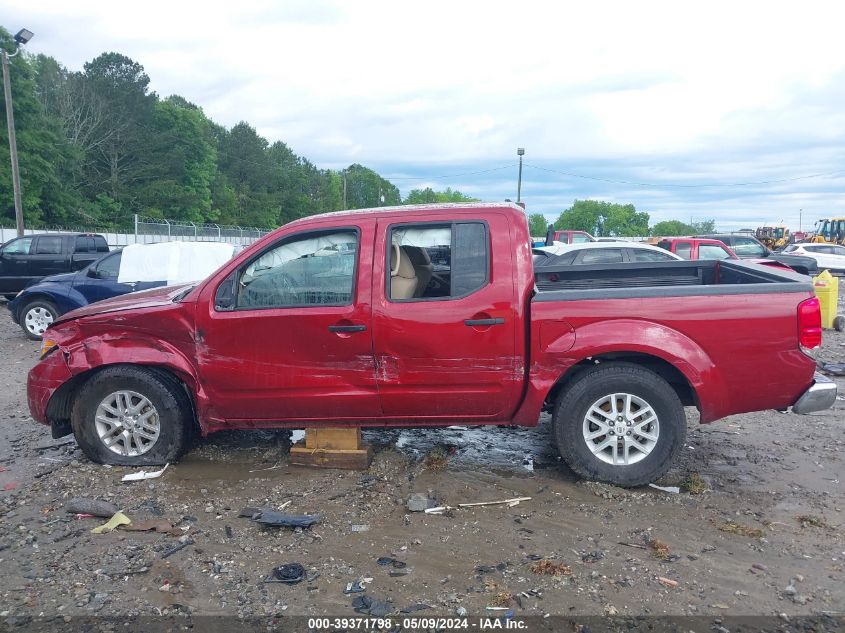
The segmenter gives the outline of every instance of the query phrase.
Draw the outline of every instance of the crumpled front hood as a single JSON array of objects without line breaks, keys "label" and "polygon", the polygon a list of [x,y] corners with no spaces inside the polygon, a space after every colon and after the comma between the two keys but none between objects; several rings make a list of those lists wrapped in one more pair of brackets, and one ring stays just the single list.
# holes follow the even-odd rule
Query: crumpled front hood
[{"label": "crumpled front hood", "polygon": [[90,316],[96,315],[172,305],[174,297],[196,284],[182,284],[178,285],[167,286],[123,295],[91,304],[62,315],[55,323],[59,323]]}]

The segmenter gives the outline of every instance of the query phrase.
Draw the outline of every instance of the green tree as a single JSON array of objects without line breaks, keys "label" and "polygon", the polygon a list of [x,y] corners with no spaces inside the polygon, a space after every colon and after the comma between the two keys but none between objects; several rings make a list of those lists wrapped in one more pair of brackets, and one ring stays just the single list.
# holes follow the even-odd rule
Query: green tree
[{"label": "green tree", "polygon": [[[10,79],[15,119],[24,219],[27,226],[35,226],[67,220],[69,211],[80,202],[62,177],[61,165],[70,160],[69,147],[63,142],[57,122],[48,116],[37,96],[37,77],[35,65],[26,53],[21,53],[10,60]],[[11,177],[8,135],[6,125],[1,125],[0,133],[0,216],[8,222],[14,222],[14,201]],[[16,45],[6,30],[0,28],[0,48],[7,51],[14,50]],[[4,94],[0,93],[0,111],[4,112],[6,107]]]},{"label": "green tree", "polygon": [[549,223],[542,214],[532,214],[528,216],[528,222],[530,235],[534,237],[545,237]]},{"label": "green tree", "polygon": [[566,230],[582,230],[597,236],[644,236],[648,234],[649,213],[645,212],[637,212],[633,204],[622,205],[605,201],[587,200],[575,200],[572,207],[562,212],[555,224],[555,228]]},{"label": "green tree", "polygon": [[691,226],[679,220],[667,220],[656,223],[651,229],[651,234],[657,236],[673,236],[692,235],[696,233],[695,229]]},{"label": "green tree", "polygon": [[711,219],[703,220],[691,223],[691,227],[693,228],[694,234],[711,234],[716,232],[715,223],[715,219]]},{"label": "green tree", "polygon": [[374,171],[359,164],[353,164],[346,169],[347,207],[353,209],[368,208],[382,206],[392,206],[401,204],[401,197],[398,188]]},{"label": "green tree", "polygon": [[447,187],[444,191],[436,191],[429,187],[422,189],[414,189],[410,191],[404,200],[402,204],[415,204],[475,202],[480,200],[464,194],[459,191]]}]

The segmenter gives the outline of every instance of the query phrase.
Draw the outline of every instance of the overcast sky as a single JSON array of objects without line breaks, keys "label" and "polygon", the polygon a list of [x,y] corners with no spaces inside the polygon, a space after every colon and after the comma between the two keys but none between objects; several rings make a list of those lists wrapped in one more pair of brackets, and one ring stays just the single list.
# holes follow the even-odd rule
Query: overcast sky
[{"label": "overcast sky", "polygon": [[245,119],[271,141],[282,140],[321,167],[341,168],[355,161],[377,170],[406,192],[414,187],[454,188],[486,200],[516,199],[517,147],[526,147],[522,192],[529,210],[554,218],[577,197],[629,203],[652,214],[652,220],[716,218],[719,228],[741,228],[783,220],[797,229],[802,208],[804,229],[822,216],[845,213],[845,4],[837,2],[603,2],[331,1],[323,0],[131,3],[43,0],[25,3],[0,0],[1,22],[13,32],[22,25],[36,32],[28,50],[51,55],[74,70],[103,51],[118,51],[143,64],[158,95],[181,94],[226,127]]}]

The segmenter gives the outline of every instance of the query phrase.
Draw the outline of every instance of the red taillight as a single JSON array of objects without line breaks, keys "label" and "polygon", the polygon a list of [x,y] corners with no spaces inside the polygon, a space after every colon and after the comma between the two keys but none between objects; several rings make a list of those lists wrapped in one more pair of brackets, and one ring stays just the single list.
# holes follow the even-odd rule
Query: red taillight
[{"label": "red taillight", "polygon": [[814,297],[801,302],[798,307],[798,325],[799,343],[801,347],[808,349],[812,349],[820,346],[822,341],[821,312],[819,299]]}]

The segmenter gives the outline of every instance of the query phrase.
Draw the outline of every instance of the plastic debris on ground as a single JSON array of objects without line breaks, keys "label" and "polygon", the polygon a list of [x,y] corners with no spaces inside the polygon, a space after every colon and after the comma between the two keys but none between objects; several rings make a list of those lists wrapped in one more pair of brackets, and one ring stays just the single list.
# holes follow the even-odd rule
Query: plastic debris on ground
[{"label": "plastic debris on ground", "polygon": [[358,613],[370,615],[377,617],[383,617],[393,612],[393,608],[388,602],[376,599],[370,596],[364,595],[354,597],[352,603],[353,609]]},{"label": "plastic debris on ground", "polygon": [[122,525],[131,525],[131,519],[121,512],[116,512],[106,523],[91,530],[92,533],[99,534],[110,532]]},{"label": "plastic debris on ground", "polygon": [[263,510],[251,517],[253,521],[266,526],[275,527],[295,527],[307,528],[321,521],[321,515],[298,515],[274,511]]},{"label": "plastic debris on ground", "polygon": [[264,580],[265,583],[273,583],[296,584],[305,579],[306,571],[304,567],[298,563],[290,563],[279,566],[273,569],[271,573]]},{"label": "plastic debris on ground", "polygon": [[680,487],[676,486],[660,486],[652,483],[648,483],[649,487],[668,493],[675,494],[680,494]]},{"label": "plastic debris on ground", "polygon": [[136,481],[151,479],[160,477],[165,472],[169,465],[168,462],[161,470],[155,471],[141,471],[134,473],[127,474],[122,477],[121,481],[125,482]]}]

